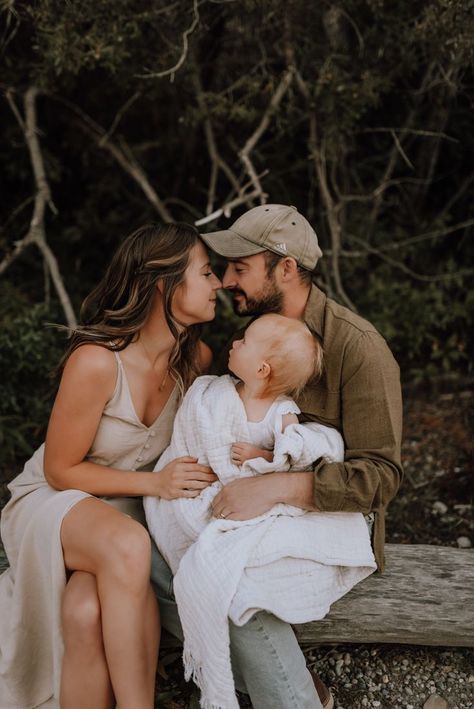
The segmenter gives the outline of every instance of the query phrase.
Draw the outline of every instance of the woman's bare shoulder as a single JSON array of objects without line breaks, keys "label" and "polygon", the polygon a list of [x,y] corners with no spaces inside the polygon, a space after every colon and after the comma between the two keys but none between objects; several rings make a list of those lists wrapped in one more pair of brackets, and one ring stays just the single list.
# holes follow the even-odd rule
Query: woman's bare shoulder
[{"label": "woman's bare shoulder", "polygon": [[101,386],[107,387],[108,384],[115,382],[117,367],[116,359],[114,353],[110,350],[102,346],[94,344],[83,344],[73,351],[67,360],[64,370],[64,376],[76,378],[85,379],[89,382],[100,382]]}]

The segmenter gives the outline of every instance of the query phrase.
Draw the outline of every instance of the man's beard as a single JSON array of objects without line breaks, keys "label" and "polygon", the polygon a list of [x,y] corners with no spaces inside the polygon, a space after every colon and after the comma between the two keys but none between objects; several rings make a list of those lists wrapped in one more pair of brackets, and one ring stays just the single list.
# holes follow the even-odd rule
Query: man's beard
[{"label": "man's beard", "polygon": [[245,300],[238,302],[234,300],[233,304],[234,312],[240,316],[249,316],[260,315],[266,313],[277,313],[281,312],[283,303],[283,294],[277,288],[271,276],[265,283],[261,293],[253,297],[248,297],[240,289],[233,289],[232,294],[242,295]]}]

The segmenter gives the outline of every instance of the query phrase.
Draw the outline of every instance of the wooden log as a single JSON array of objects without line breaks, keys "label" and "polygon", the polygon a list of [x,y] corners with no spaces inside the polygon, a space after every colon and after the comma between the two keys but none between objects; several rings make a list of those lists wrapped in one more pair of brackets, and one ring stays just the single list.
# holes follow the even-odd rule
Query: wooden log
[{"label": "wooden log", "polygon": [[[386,571],[382,574],[375,574],[366,579],[333,605],[328,615],[322,620],[295,626],[297,636],[302,645],[357,643],[388,643],[442,646],[474,646],[474,550],[460,550],[455,548],[424,545],[386,545]],[[4,553],[0,553],[0,572],[6,568],[7,562]]]},{"label": "wooden log", "polygon": [[363,581],[332,606],[329,614],[322,620],[295,626],[296,633],[301,644],[365,643],[392,643],[441,646],[474,646],[474,551],[427,545],[386,545],[386,569],[383,574],[374,574]]}]

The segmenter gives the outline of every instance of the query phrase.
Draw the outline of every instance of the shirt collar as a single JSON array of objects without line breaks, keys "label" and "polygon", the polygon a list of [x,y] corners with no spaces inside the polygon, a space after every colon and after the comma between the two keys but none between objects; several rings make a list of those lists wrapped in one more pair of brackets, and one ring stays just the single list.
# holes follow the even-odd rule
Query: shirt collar
[{"label": "shirt collar", "polygon": [[316,285],[312,284],[311,290],[309,295],[304,314],[304,320],[310,330],[314,332],[322,339],[323,335],[324,326],[325,312],[327,297]]}]

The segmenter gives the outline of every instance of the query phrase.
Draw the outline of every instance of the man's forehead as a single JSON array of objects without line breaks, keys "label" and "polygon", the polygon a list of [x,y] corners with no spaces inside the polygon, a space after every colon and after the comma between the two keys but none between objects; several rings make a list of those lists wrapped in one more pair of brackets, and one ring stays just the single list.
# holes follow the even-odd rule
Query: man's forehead
[{"label": "man's forehead", "polygon": [[227,262],[233,264],[239,264],[250,265],[253,263],[255,263],[263,257],[264,251],[256,254],[249,256],[234,258],[227,258]]}]

